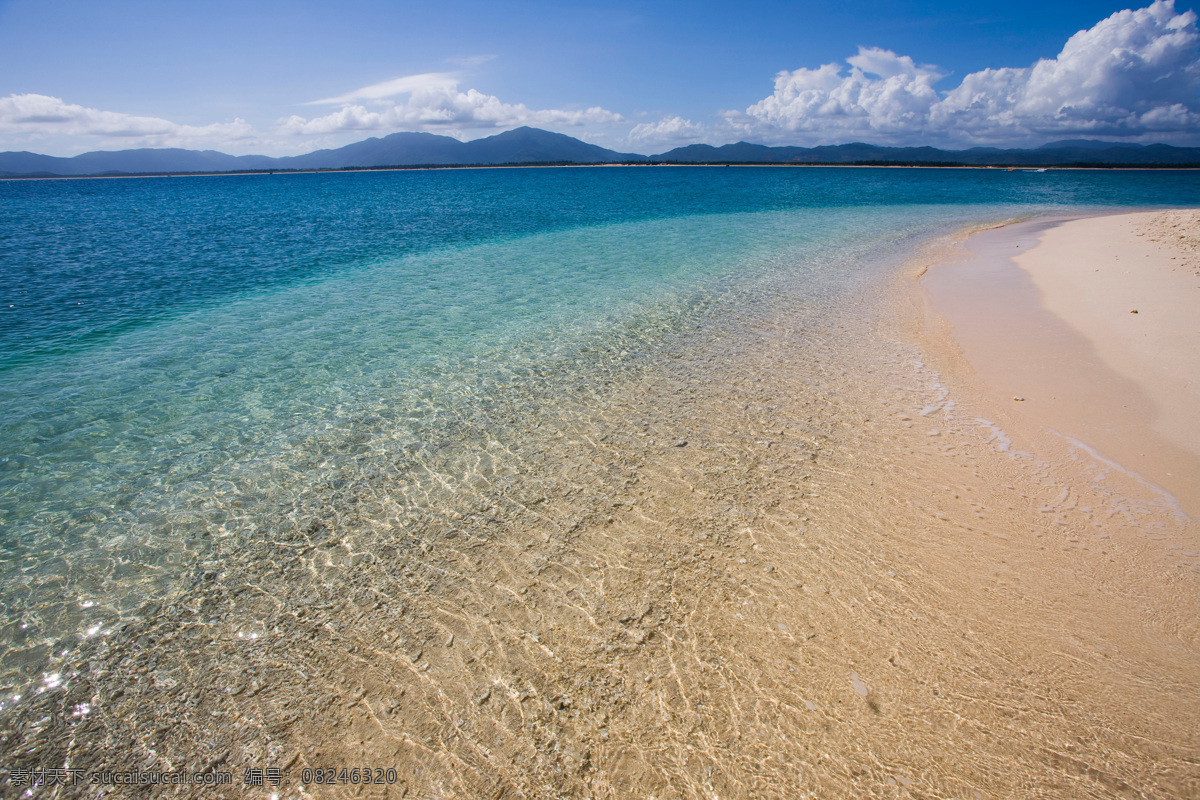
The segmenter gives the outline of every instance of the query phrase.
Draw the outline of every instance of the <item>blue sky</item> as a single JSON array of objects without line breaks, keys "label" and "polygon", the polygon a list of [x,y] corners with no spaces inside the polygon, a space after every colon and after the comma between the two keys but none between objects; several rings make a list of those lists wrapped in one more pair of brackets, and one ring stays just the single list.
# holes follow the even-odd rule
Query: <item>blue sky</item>
[{"label": "blue sky", "polygon": [[1087,138],[1200,144],[1200,37],[1193,8],[1185,3],[1013,2],[966,5],[960,2],[710,3],[387,2],[350,0],[337,5],[300,0],[185,3],[114,0],[110,2],[0,0],[0,149],[67,155],[98,149],[175,146],[238,153],[294,154],[403,130],[424,130],[470,140],[524,124],[555,130],[623,151],[650,153],[693,141],[812,145],[856,141],[898,144],[1035,146],[1059,138]]}]

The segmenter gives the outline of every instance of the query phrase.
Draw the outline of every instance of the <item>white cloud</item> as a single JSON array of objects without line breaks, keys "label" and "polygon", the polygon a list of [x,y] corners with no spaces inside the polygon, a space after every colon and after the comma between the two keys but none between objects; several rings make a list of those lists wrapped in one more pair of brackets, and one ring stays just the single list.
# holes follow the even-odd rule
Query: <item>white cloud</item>
[{"label": "white cloud", "polygon": [[59,98],[36,94],[21,94],[0,98],[0,132],[35,136],[48,135],[86,136],[133,139],[147,146],[180,146],[210,142],[224,142],[246,138],[256,138],[257,134],[251,126],[239,118],[229,123],[216,123],[204,126],[183,125],[159,118],[138,116],[100,110],[66,103]]},{"label": "white cloud", "polygon": [[309,102],[305,105],[326,105],[349,104],[359,101],[378,101],[398,95],[424,91],[452,90],[457,87],[458,79],[455,73],[425,73],[401,77],[362,88],[338,97]]},{"label": "white cloud", "polygon": [[143,147],[217,148],[244,152],[249,148],[279,148],[279,143],[263,137],[253,126],[243,120],[199,126],[180,124],[162,118],[141,116],[101,110],[67,103],[60,98],[37,94],[19,94],[0,98],[0,132],[11,142],[22,142],[28,145],[50,141],[72,141],[92,147],[132,148]]},{"label": "white cloud", "polygon": [[751,120],[788,131],[814,131],[838,136],[863,131],[911,132],[920,130],[925,126],[931,107],[940,99],[932,86],[944,76],[932,68],[917,66],[911,58],[876,48],[860,48],[857,55],[847,60],[851,67],[849,75],[842,75],[839,65],[827,64],[815,69],[802,69],[780,72],[776,79],[774,94],[747,109],[746,116]]},{"label": "white cloud", "polygon": [[[522,104],[507,104],[496,97],[472,89],[460,91],[454,73],[430,73],[396,79],[352,92],[342,97],[318,102],[325,103],[343,103],[343,108],[324,116],[311,118],[294,115],[278,121],[281,132],[300,135],[329,134],[353,131],[409,130],[436,130],[443,133],[475,129],[499,129],[523,126],[555,126],[609,125],[624,122],[623,116],[599,107],[576,110],[533,110]],[[352,100],[382,100],[400,94],[409,94],[408,99],[374,111]]]},{"label": "white cloud", "polygon": [[674,145],[695,143],[707,137],[710,131],[702,124],[695,124],[678,116],[669,116],[655,123],[642,123],[635,126],[628,136],[629,143],[637,145]]},{"label": "white cloud", "polygon": [[934,67],[915,64],[911,58],[876,48],[864,48],[847,60],[849,70],[835,63],[777,74],[774,94],[740,112],[725,112],[725,122],[742,134],[765,140],[843,142],[858,138],[887,143],[1018,143],[1077,135],[1161,139],[1196,139],[1200,126],[1200,41],[1195,12],[1175,13],[1173,0],[1158,0],[1145,9],[1122,11],[1071,37],[1055,59],[1042,59],[1030,68],[989,69],[967,75],[958,86],[943,94],[933,88],[944,76]]}]

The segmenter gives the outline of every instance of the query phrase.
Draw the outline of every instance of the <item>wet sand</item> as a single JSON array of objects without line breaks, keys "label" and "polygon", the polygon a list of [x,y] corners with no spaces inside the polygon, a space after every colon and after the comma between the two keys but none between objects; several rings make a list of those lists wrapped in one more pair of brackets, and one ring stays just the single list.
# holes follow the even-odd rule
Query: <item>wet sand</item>
[{"label": "wet sand", "polygon": [[[493,419],[461,421],[479,444],[471,453],[433,446],[411,452],[388,473],[329,483],[279,511],[292,525],[272,538],[222,539],[171,599],[143,607],[137,619],[87,641],[64,680],[5,717],[0,737],[4,766],[233,770],[231,790],[161,788],[137,796],[501,798],[1192,797],[1200,795],[1200,541],[1196,525],[1146,483],[1012,413],[967,365],[939,319],[926,316],[914,266],[829,308],[786,303],[675,334],[627,381],[566,386],[551,405],[514,405]],[[392,785],[301,784],[304,768],[396,768]],[[288,773],[282,790],[241,786],[244,768],[275,766]],[[96,796],[79,787],[56,796]]]}]

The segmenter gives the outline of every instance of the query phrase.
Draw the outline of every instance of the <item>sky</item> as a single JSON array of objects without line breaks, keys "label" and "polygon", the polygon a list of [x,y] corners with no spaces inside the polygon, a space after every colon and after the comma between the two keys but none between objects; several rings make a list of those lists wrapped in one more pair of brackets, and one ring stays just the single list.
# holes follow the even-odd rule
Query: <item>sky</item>
[{"label": "sky", "polygon": [[400,131],[424,131],[470,140],[525,125],[556,131],[623,152],[658,153],[683,144],[745,141],[809,146],[860,141],[889,145],[1036,147],[1051,141],[1080,138],[1200,146],[1200,29],[1190,0],[1159,0],[1151,4],[1032,0],[979,3],[944,0],[678,2],[408,1],[216,0],[194,3],[135,0],[0,0],[0,148],[69,156],[88,151],[152,147],[211,149],[233,154],[294,155]]}]

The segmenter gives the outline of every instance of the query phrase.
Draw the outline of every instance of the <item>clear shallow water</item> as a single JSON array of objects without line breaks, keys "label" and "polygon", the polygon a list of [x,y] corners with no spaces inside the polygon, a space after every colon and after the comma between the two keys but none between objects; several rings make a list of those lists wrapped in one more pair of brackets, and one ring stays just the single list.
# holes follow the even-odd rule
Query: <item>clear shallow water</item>
[{"label": "clear shallow water", "polygon": [[654,368],[659,346],[684,330],[782,298],[841,313],[838,299],[920,239],[975,221],[1107,207],[1200,204],[1198,173],[1006,172],[955,170],[631,168],[448,171],[129,180],[0,182],[0,626],[0,680],[16,686],[100,624],[168,591],[219,539],[267,537],[294,519],[306,496],[368,476],[387,475],[404,503],[429,502],[430,476],[413,477],[432,451],[487,476],[488,467],[471,456],[487,448],[491,419],[519,427],[522,414],[553,405],[559,388],[606,384]]}]

